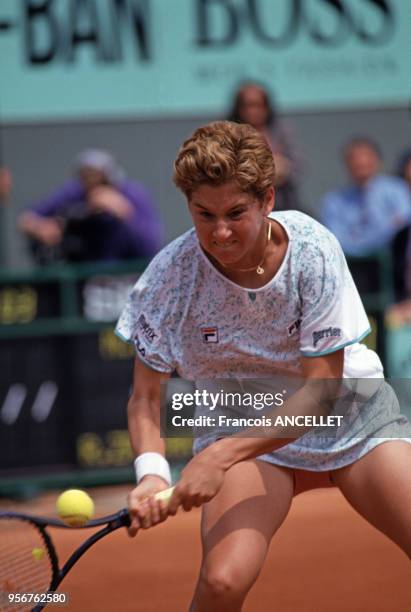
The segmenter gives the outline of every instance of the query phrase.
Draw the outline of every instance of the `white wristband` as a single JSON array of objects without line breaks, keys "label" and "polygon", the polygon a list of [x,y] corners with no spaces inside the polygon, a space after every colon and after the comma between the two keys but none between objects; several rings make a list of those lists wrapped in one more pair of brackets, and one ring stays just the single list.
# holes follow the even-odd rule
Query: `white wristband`
[{"label": "white wristband", "polygon": [[134,462],[134,466],[135,470],[137,483],[139,483],[144,476],[149,475],[155,475],[164,479],[168,485],[171,485],[172,479],[170,469],[168,462],[160,453],[152,452],[145,452],[137,457]]}]

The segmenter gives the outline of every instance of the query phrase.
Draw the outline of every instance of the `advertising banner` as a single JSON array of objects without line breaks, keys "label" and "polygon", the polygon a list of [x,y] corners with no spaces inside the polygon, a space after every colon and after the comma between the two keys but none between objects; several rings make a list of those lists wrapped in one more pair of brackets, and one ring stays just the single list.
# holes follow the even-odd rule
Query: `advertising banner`
[{"label": "advertising banner", "polygon": [[44,121],[77,117],[183,117],[226,112],[234,87],[242,80],[255,79],[270,87],[281,107],[290,111],[356,107],[401,106],[411,99],[411,80],[409,76],[411,3],[406,0],[2,0],[0,7],[0,117],[3,122]]}]

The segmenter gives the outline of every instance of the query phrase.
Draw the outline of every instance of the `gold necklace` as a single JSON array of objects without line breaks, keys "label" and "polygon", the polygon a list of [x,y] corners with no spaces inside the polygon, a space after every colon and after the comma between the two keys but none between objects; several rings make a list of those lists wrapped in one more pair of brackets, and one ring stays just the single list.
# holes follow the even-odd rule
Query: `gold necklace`
[{"label": "gold necklace", "polygon": [[[263,275],[265,271],[265,269],[261,266],[264,262],[266,255],[267,247],[271,239],[271,233],[272,227],[270,222],[268,220],[268,229],[266,242],[262,259],[256,267],[254,266],[249,268],[243,269],[238,269],[238,268],[232,271],[239,272],[245,272],[254,271],[259,275]],[[222,263],[223,267],[229,267],[223,264]]]}]

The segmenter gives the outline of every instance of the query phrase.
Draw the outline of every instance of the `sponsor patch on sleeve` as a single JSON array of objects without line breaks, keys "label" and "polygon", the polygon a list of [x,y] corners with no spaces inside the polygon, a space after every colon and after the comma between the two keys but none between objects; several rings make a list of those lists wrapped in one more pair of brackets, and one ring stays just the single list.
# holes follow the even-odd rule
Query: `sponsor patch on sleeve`
[{"label": "sponsor patch on sleeve", "polygon": [[146,350],[144,346],[141,343],[137,334],[135,334],[134,339],[134,341],[135,347],[138,353],[144,358],[146,355]]},{"label": "sponsor patch on sleeve", "polygon": [[314,331],[312,335],[313,335],[313,346],[316,347],[319,341],[327,338],[334,337],[341,337],[341,329],[336,327],[330,327],[317,331]]},{"label": "sponsor patch on sleeve", "polygon": [[161,336],[160,332],[148,321],[144,313],[141,313],[137,321],[136,338],[142,339],[147,343],[151,345],[156,344],[160,340]]}]

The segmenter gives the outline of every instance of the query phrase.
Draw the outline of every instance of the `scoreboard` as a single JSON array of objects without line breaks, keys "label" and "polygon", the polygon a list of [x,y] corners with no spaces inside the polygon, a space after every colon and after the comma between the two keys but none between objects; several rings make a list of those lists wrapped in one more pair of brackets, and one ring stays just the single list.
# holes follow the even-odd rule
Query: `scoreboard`
[{"label": "scoreboard", "polygon": [[31,323],[36,320],[47,317],[57,317],[60,312],[59,297],[58,286],[54,283],[44,283],[40,290],[32,284],[22,283],[10,285],[10,284],[5,285],[0,288],[0,325],[19,325]]},{"label": "scoreboard", "polygon": [[67,323],[71,324],[74,332],[86,328],[83,323],[88,322],[108,323],[116,320],[130,289],[148,262],[142,261],[106,265],[98,264],[84,264],[75,266],[59,265],[42,268],[33,272],[15,273],[0,273],[0,338],[23,334],[28,336],[34,335],[41,330],[58,333],[67,330]]},{"label": "scoreboard", "polygon": [[[139,261],[113,265],[60,266],[41,269],[33,273],[0,274],[0,479],[59,471],[115,468],[132,465],[132,454],[127,433],[126,408],[132,380],[134,348],[120,340],[114,333],[114,326],[130,290],[147,262]],[[190,455],[191,441],[168,440],[169,454],[179,460]]]},{"label": "scoreboard", "polygon": [[127,458],[118,456],[106,457],[105,463],[96,454],[93,459],[85,450],[86,437],[82,435],[90,432],[101,438],[101,445],[109,432],[110,444],[115,444],[112,432],[126,430],[126,405],[131,381],[133,360],[132,347],[115,346],[123,343],[115,336],[112,329],[106,328],[95,332],[72,335],[31,338],[3,339],[0,354],[0,367],[3,374],[0,384],[0,458],[0,473],[9,469],[52,465],[71,466],[127,465]]}]

